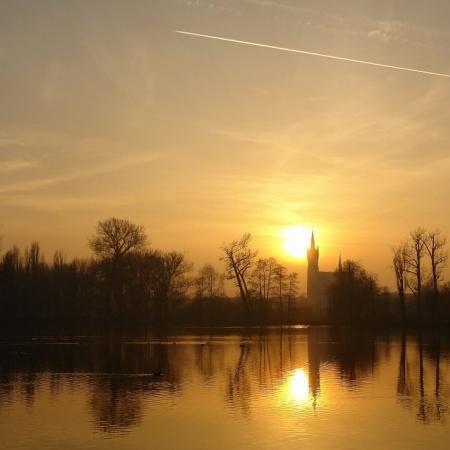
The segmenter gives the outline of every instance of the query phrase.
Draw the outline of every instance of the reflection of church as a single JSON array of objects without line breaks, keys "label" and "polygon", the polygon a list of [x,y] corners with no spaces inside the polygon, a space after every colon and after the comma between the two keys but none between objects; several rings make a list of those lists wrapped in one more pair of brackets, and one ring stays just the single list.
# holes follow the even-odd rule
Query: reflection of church
[{"label": "reflection of church", "polygon": [[[315,245],[314,232],[312,232],[311,239],[311,245],[307,252],[307,259],[308,263],[307,274],[307,295],[308,301],[311,306],[313,314],[315,319],[322,319],[327,314],[328,308],[328,304],[327,291],[329,287],[334,280],[335,272],[327,272],[319,271],[319,267],[318,263],[319,259],[319,247]],[[341,257],[339,257],[339,268],[341,268]]]}]

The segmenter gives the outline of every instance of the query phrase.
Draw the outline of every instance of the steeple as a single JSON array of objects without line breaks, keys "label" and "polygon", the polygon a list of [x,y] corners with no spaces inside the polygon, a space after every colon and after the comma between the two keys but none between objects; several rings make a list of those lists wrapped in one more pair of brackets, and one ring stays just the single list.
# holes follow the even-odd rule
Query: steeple
[{"label": "steeple", "polygon": [[310,247],[307,251],[308,268],[308,272],[318,272],[319,270],[318,264],[319,256],[319,248],[315,243],[314,231],[312,231],[311,239],[311,243]]},{"label": "steeple", "polygon": [[339,255],[338,270],[340,272],[342,272],[342,264],[341,251]]},{"label": "steeple", "polygon": [[317,289],[318,283],[319,267],[318,263],[319,259],[319,247],[316,247],[314,233],[312,230],[310,247],[307,251],[307,260],[308,264],[307,271],[307,297],[310,299],[314,297],[314,293]]},{"label": "steeple", "polygon": [[311,249],[315,249],[315,243],[314,232],[312,229],[311,242],[310,247]]}]

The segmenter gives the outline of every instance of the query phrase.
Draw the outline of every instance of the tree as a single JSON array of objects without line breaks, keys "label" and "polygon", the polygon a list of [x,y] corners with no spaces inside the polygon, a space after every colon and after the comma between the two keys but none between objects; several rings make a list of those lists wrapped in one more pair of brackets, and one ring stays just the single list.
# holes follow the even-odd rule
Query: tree
[{"label": "tree", "polygon": [[408,261],[408,249],[406,244],[401,244],[398,246],[393,248],[393,266],[395,274],[396,280],[396,284],[399,297],[401,305],[401,312],[403,324],[405,324],[406,320],[405,294],[406,286],[407,267]]},{"label": "tree", "polygon": [[249,245],[251,238],[250,234],[246,232],[239,240],[235,240],[228,244],[223,245],[222,249],[224,253],[224,255],[221,259],[225,261],[225,268],[226,278],[230,280],[234,280],[235,284],[239,289],[241,301],[242,301],[246,314],[249,315],[252,309],[252,301],[249,289],[248,277],[248,273],[258,252],[251,250]]},{"label": "tree", "polygon": [[298,273],[291,273],[288,275],[287,286],[288,284],[287,291],[287,296],[288,300],[287,311],[288,320],[290,319],[292,302],[296,297],[298,293]]},{"label": "tree", "polygon": [[196,292],[196,296],[199,298],[203,298],[205,297],[212,298],[218,294],[218,284],[220,280],[220,275],[214,268],[211,264],[205,264],[199,271],[196,280],[195,278]]},{"label": "tree", "polygon": [[430,260],[431,270],[431,279],[433,287],[434,308],[432,309],[437,319],[439,312],[439,281],[441,280],[442,270],[444,268],[448,258],[448,254],[445,248],[446,244],[446,239],[439,230],[434,230],[432,231],[428,231],[424,243],[426,250]]},{"label": "tree", "polygon": [[378,284],[374,276],[370,274],[364,269],[359,262],[348,260],[343,263],[341,272],[336,270],[334,282],[329,286],[328,293],[331,309],[332,318],[339,323],[345,323],[353,325],[374,319],[374,302],[380,291]]},{"label": "tree", "polygon": [[3,256],[1,265],[3,270],[9,273],[16,273],[22,270],[22,262],[19,249],[17,246],[13,246],[12,249],[8,250]]},{"label": "tree", "polygon": [[117,260],[124,255],[131,251],[137,251],[145,248],[147,237],[145,232],[143,226],[134,224],[128,220],[112,217],[112,218],[98,222],[96,233],[89,241],[89,245],[96,255],[106,258]]},{"label": "tree", "polygon": [[113,218],[98,222],[96,233],[89,241],[89,245],[96,255],[101,257],[104,261],[104,266],[106,270],[107,286],[107,308],[106,313],[108,319],[115,308],[116,298],[121,296],[122,286],[121,274],[118,267],[125,255],[135,251],[143,250],[146,244],[147,238],[143,227],[124,219]]},{"label": "tree", "polygon": [[417,312],[419,320],[421,319],[422,307],[421,301],[422,299],[422,289],[424,274],[423,259],[426,249],[425,245],[427,236],[424,228],[419,227],[412,231],[407,245],[406,260],[406,271],[412,276],[412,280],[407,279],[407,285],[417,298]]},{"label": "tree", "polygon": [[199,301],[200,309],[200,322],[203,324],[205,320],[205,298],[212,299],[218,294],[218,287],[217,285],[220,279],[219,273],[217,272],[211,264],[206,264],[202,266],[198,272],[198,276],[194,279],[195,291],[195,298]]},{"label": "tree", "polygon": [[265,258],[263,259],[259,258],[256,263],[250,279],[252,290],[258,298],[260,311],[262,314],[265,321],[269,310],[270,295],[272,291],[274,270],[277,263],[275,258]]},{"label": "tree", "polygon": [[157,316],[164,324],[168,320],[172,311],[191,285],[192,281],[186,276],[192,269],[192,264],[187,261],[184,254],[174,251],[164,253],[160,253],[160,259],[159,270],[156,278],[157,282],[156,289],[156,310]]},{"label": "tree", "polygon": [[274,269],[274,273],[276,294],[278,299],[280,324],[284,323],[283,322],[283,304],[282,306],[283,298],[283,294],[286,288],[286,267],[280,264],[277,264]]},{"label": "tree", "polygon": [[44,262],[43,256],[41,255],[39,243],[37,242],[33,242],[30,247],[25,249],[25,257],[24,255],[25,263],[25,268],[29,273],[34,274],[37,272]]}]

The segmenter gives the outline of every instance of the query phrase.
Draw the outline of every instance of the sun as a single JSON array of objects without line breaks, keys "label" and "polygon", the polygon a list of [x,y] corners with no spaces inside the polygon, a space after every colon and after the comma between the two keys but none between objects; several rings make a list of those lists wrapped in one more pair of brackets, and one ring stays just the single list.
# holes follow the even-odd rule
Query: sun
[{"label": "sun", "polygon": [[308,228],[300,226],[295,226],[286,229],[282,231],[283,247],[286,254],[291,257],[297,259],[301,259],[306,257],[307,249],[308,249],[311,232]]}]

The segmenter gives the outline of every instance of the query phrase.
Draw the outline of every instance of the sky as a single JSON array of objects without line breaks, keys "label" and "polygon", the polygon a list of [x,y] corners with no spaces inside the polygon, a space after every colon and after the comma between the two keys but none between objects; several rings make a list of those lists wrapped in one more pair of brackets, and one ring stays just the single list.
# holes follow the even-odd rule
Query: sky
[{"label": "sky", "polygon": [[98,221],[115,215],[145,225],[152,247],[183,251],[197,266],[208,261],[220,268],[220,245],[250,231],[261,256],[274,255],[292,269],[304,270],[304,262],[287,258],[280,241],[283,230],[296,225],[315,230],[321,250],[320,268],[333,271],[339,254],[360,261],[368,270],[377,274],[381,283],[392,287],[391,248],[417,226],[440,229],[450,237],[450,213],[447,207],[450,193],[450,79],[331,60],[177,34],[176,29],[450,74],[450,3],[446,0],[341,0],[259,0],[41,1],[0,0],[0,232],[3,236],[0,253],[16,243],[23,248],[36,239],[49,259],[56,249],[64,249],[68,257],[90,256],[87,240]]}]

